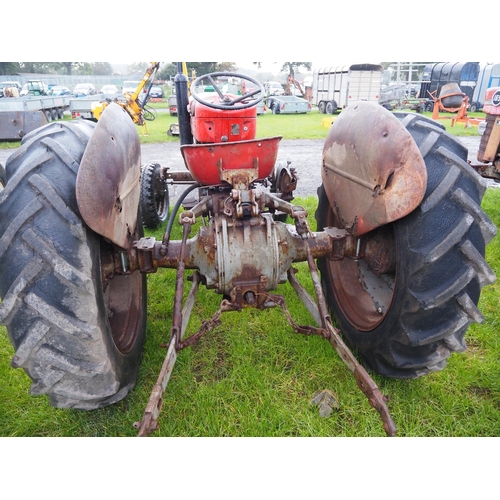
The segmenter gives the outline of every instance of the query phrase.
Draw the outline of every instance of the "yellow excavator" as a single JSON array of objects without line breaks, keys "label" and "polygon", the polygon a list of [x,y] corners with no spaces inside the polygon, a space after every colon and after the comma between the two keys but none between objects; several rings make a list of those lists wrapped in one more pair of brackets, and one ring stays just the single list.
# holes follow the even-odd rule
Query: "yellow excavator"
[{"label": "yellow excavator", "polygon": [[[144,117],[144,108],[149,92],[154,80],[154,76],[159,68],[159,62],[151,62],[138,86],[132,94],[125,92],[124,94],[125,100],[119,99],[107,100],[96,102],[92,105],[92,113],[96,121],[98,121],[104,110],[111,102],[115,102],[125,109],[132,119],[135,124],[140,125],[145,129],[147,134],[146,121]],[[144,93],[144,89],[149,82],[145,95],[141,98]]]}]

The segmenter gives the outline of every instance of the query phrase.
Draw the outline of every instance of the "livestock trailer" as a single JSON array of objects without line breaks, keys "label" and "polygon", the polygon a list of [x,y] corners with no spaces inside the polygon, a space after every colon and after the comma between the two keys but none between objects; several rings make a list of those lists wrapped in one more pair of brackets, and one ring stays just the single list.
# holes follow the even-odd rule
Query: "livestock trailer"
[{"label": "livestock trailer", "polygon": [[312,86],[313,104],[317,105],[320,113],[325,113],[332,114],[347,107],[351,103],[357,101],[365,101],[378,102],[380,95],[383,73],[383,66],[376,64],[354,64],[320,69],[313,71],[313,81]]}]

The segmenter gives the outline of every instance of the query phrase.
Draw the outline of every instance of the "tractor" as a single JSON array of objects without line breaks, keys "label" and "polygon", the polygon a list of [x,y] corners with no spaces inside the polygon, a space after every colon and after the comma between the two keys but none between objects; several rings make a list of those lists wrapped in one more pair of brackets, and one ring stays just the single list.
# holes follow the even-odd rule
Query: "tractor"
[{"label": "tractor", "polygon": [[484,122],[484,132],[482,136],[477,156],[478,164],[471,165],[477,172],[484,177],[493,179],[500,181],[500,87],[491,87],[486,90],[485,97],[485,102],[483,106],[483,110],[486,114],[486,118]]},{"label": "tractor", "polygon": [[[295,169],[276,163],[281,137],[257,138],[256,106],[265,96],[263,84],[243,74],[218,72],[200,76],[190,86],[180,67],[175,80],[179,122],[180,150],[188,171],[169,172],[157,167],[150,174],[151,184],[165,179],[189,185],[170,212],[162,240],[144,236],[141,212],[141,156],[137,129],[124,108],[110,102],[96,124],[85,120],[51,123],[24,136],[21,147],[6,162],[4,189],[0,193],[0,324],[5,324],[15,352],[10,365],[24,370],[32,380],[31,394],[47,394],[53,407],[92,410],[121,401],[135,387],[145,340],[147,312],[146,276],[163,268],[175,269],[176,277],[170,334],[165,359],[141,420],[134,423],[139,436],[150,436],[159,426],[164,394],[179,351],[193,345],[219,321],[223,312],[280,307],[295,332],[321,336],[333,346],[380,417],[387,436],[397,434],[384,397],[368,371],[388,377],[415,378],[444,368],[451,353],[466,350],[464,335],[470,324],[484,320],[477,306],[482,288],[496,279],[485,259],[485,247],[497,231],[480,206],[486,183],[467,163],[467,150],[438,124],[417,114],[394,114],[375,103],[358,102],[343,110],[330,129],[324,144],[315,228],[308,225],[306,209],[291,202],[298,179]],[[220,295],[220,309],[193,334],[184,335],[200,285]],[[316,324],[305,326],[297,325],[282,296],[273,292],[283,283],[290,283]],[[310,294],[296,276],[294,263],[306,262],[315,292]],[[170,236],[175,222],[181,225],[182,237],[175,241]],[[201,217],[206,221],[193,235],[193,226]],[[191,284],[186,297],[183,292],[188,280]],[[235,85],[223,87],[230,79]]]}]

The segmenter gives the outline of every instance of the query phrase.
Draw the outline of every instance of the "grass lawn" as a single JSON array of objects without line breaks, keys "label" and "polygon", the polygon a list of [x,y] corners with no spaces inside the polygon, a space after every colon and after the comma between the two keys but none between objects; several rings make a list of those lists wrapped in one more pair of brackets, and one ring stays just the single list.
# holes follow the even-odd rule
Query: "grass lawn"
[{"label": "grass lawn", "polygon": [[[314,107],[310,113],[277,115],[267,112],[257,117],[257,137],[283,136],[284,139],[322,139],[326,138],[331,122],[339,115],[328,115],[319,113]],[[167,131],[172,123],[178,123],[178,118],[167,113],[158,112],[155,121],[147,122],[148,134],[144,134],[142,128],[138,127],[141,144],[161,142],[179,142],[178,136],[168,136]],[[456,136],[478,136],[478,125],[472,125],[467,129],[464,123],[458,123],[451,127],[451,117],[439,120],[446,128],[449,133]],[[483,113],[472,113],[471,117],[485,118]],[[424,111],[423,116],[431,117],[432,113]]]},{"label": "grass lawn", "polygon": [[[353,377],[326,340],[294,334],[279,309],[262,311],[251,310],[223,315],[221,326],[204,336],[198,344],[180,353],[166,393],[157,436],[385,436],[380,419],[356,385]],[[485,317],[484,324],[471,326],[467,334],[469,349],[466,353],[452,355],[445,370],[414,380],[396,380],[373,376],[381,391],[389,397],[389,409],[401,436],[500,436],[500,358],[498,295],[497,283],[483,290],[479,306]],[[8,364],[14,353],[4,327],[0,327],[0,436],[135,436],[134,422],[140,420],[165,356],[165,349],[158,346],[168,340],[171,321],[175,270],[161,270],[148,276],[149,293],[147,341],[137,387],[125,400],[104,409],[88,412],[53,409],[45,396],[33,397],[29,395],[30,381],[23,371],[12,369]],[[220,296],[202,288],[189,327],[191,334],[219,308]],[[340,406],[329,418],[322,418],[311,402],[314,392],[328,388],[337,395]],[[288,284],[279,287],[297,324],[312,324],[308,315]],[[483,203],[484,211],[499,225],[500,190],[488,188]],[[487,248],[487,261],[498,275],[500,271],[500,244],[497,236]],[[316,198],[296,199],[296,203],[306,205],[313,228]],[[299,276],[311,291],[306,264],[298,264]],[[160,239],[164,231],[146,232]],[[175,228],[174,238],[180,238],[179,228]]]},{"label": "grass lawn", "polygon": [[[262,138],[281,135],[285,139],[324,139],[329,131],[329,123],[339,115],[328,115],[319,113],[316,107],[310,113],[293,115],[274,115],[269,111],[257,117],[257,135]],[[178,123],[178,118],[169,114],[166,110],[166,103],[154,103],[150,106],[156,111],[156,118],[152,121],[146,121],[146,129],[137,126],[139,136],[141,144],[146,144],[164,142],[179,142],[179,136],[169,136],[167,132],[171,124]],[[439,121],[446,127],[448,132],[456,136],[477,136],[478,125],[473,125],[467,129],[462,122],[451,127],[451,117]],[[12,149],[20,146],[20,141],[0,141],[0,149]],[[484,118],[484,113],[469,113],[470,117]],[[424,111],[423,116],[431,117],[432,113]],[[71,120],[70,116],[65,116],[65,120]]]},{"label": "grass lawn", "polygon": [[[328,342],[318,337],[307,337],[295,334],[278,309],[262,311],[252,310],[222,315],[222,325],[205,335],[198,344],[180,353],[166,393],[157,436],[385,436],[380,418],[356,385],[353,377]],[[483,289],[479,306],[485,317],[484,324],[471,326],[467,334],[469,349],[466,353],[452,355],[445,370],[414,380],[394,380],[373,375],[382,392],[389,396],[389,409],[398,429],[398,436],[500,436],[500,355],[498,297],[500,283]],[[168,341],[171,323],[175,270],[160,270],[148,276],[148,326],[146,346],[137,386],[125,400],[104,409],[88,412],[52,409],[45,396],[33,397],[29,395],[30,380],[22,370],[15,370],[8,365],[14,353],[4,327],[0,327],[0,436],[135,436],[134,422],[140,420],[166,353],[159,345]],[[323,122],[329,117],[314,111],[304,115],[275,115],[268,113],[258,117],[258,137],[281,135],[286,139],[323,139],[328,131]],[[202,321],[210,318],[219,307],[221,296],[201,288],[187,334],[197,331]],[[147,123],[149,134],[140,137],[141,143],[169,141],[178,141],[178,137],[169,137],[165,130],[178,119],[164,112],[157,114],[156,120]],[[321,418],[311,400],[315,392],[328,388],[338,396],[339,408],[328,418]],[[312,324],[309,316],[288,284],[280,286],[278,293],[283,294],[296,322],[300,324]],[[500,222],[500,190],[489,188],[483,201],[483,208],[497,226]],[[498,235],[486,249],[487,261],[496,273],[500,273],[500,245]],[[294,201],[307,207],[311,226],[315,228],[314,215],[317,199],[311,197]],[[466,130],[462,123],[452,127],[444,120],[450,132],[459,135],[477,135],[477,126]],[[298,264],[299,277],[312,291],[307,264]],[[161,240],[163,229],[145,232]],[[0,143],[0,147],[18,147],[20,143]],[[175,226],[173,238],[180,238],[180,230]]]}]

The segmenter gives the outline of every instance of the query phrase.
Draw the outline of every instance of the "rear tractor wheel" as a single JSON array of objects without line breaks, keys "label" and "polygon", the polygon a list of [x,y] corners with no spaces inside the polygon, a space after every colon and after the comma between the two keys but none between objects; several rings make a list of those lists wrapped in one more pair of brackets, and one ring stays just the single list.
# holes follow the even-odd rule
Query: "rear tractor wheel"
[{"label": "rear tractor wheel", "polygon": [[[484,182],[467,163],[467,150],[433,121],[416,114],[396,114],[413,138],[424,159],[428,178],[425,196],[419,207],[403,218],[374,230],[363,236],[365,246],[379,250],[372,259],[332,261],[326,258],[318,262],[329,307],[350,347],[356,350],[367,367],[384,376],[402,378],[412,378],[443,369],[451,353],[465,350],[464,334],[471,323],[484,320],[477,306],[482,287],[493,282],[496,278],[485,260],[485,246],[496,233],[496,228],[479,206],[485,190]],[[342,227],[322,185],[318,191],[319,203],[316,215],[319,230],[330,226]]]},{"label": "rear tractor wheel", "polygon": [[[135,385],[144,343],[146,311],[146,278],[137,272],[130,275],[113,275],[114,249],[105,239],[94,232],[83,222],[76,203],[75,186],[78,167],[95,125],[85,119],[72,122],[53,122],[26,135],[19,150],[10,157],[6,166],[8,182],[0,197],[0,323],[6,326],[15,352],[11,366],[23,368],[32,380],[31,394],[47,394],[54,407],[93,410],[122,400]],[[140,218],[134,236],[141,237],[142,229]]]},{"label": "rear tractor wheel", "polygon": [[6,175],[4,167],[0,163],[0,191],[1,191],[5,188],[7,180],[6,179]]}]

